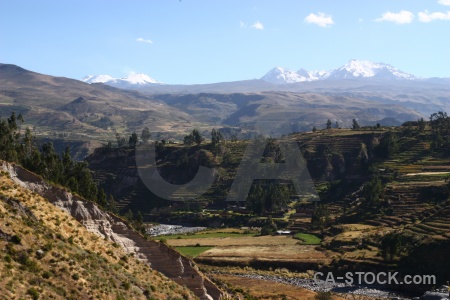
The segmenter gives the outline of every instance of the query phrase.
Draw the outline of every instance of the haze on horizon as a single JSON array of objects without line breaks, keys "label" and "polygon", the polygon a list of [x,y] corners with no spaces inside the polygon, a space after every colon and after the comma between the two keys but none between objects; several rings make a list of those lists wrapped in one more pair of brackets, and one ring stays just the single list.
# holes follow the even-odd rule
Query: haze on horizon
[{"label": "haze on horizon", "polygon": [[5,0],[1,2],[0,7],[5,14],[0,20],[0,62],[19,65],[24,68],[41,73],[78,79],[88,75],[106,74],[118,78],[123,77],[132,72],[144,73],[161,82],[172,84],[189,84],[233,81],[259,78],[276,66],[297,70],[301,68],[308,70],[328,70],[344,65],[350,58],[388,63],[403,71],[421,77],[450,77],[450,43],[447,37],[450,21],[450,0],[413,0],[357,2],[348,0],[336,2],[331,0],[311,1],[210,1],[199,0],[141,1],[126,3],[119,1],[81,1],[63,2],[46,0],[37,2]]}]

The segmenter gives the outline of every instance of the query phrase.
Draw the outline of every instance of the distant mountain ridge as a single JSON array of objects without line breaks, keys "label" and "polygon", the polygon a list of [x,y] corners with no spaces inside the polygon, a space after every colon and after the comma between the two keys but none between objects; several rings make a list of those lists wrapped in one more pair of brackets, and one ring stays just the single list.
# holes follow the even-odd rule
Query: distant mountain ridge
[{"label": "distant mountain ridge", "polygon": [[358,60],[352,59],[343,66],[338,68],[327,71],[308,71],[304,69],[301,69],[296,72],[286,68],[276,67],[272,69],[260,79],[275,84],[288,84],[302,82],[306,82],[329,79],[331,80],[350,79],[368,79],[391,80],[413,80],[418,78],[411,74],[406,73],[388,64],[382,63],[375,63],[365,60]]},{"label": "distant mountain ridge", "polygon": [[162,85],[163,83],[160,82],[143,73],[130,73],[127,77],[119,78],[115,78],[109,75],[89,75],[82,78],[81,81],[88,83],[103,83],[114,87],[123,88],[128,88],[135,85],[140,86]]}]

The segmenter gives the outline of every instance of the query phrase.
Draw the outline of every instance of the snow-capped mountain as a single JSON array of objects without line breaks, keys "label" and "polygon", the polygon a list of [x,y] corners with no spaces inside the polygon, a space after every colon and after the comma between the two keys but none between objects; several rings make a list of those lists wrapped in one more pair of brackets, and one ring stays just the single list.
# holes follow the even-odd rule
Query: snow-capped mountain
[{"label": "snow-capped mountain", "polygon": [[300,69],[300,70],[296,72],[286,68],[279,67],[275,67],[266,74],[261,79],[271,83],[280,84],[284,84],[300,82],[311,81],[327,78],[326,77],[330,74],[326,71],[312,71],[310,72],[304,69]]},{"label": "snow-capped mountain", "polygon": [[84,77],[80,80],[87,83],[102,83],[116,87],[122,88],[126,88],[132,86],[155,85],[161,85],[162,83],[157,81],[145,74],[139,73],[130,73],[127,77],[121,78],[114,78],[108,75],[95,75],[97,76],[89,75]]},{"label": "snow-capped mountain", "polygon": [[399,70],[388,64],[382,63],[375,63],[364,60],[356,60],[352,59],[343,66],[339,68],[328,71],[309,71],[302,69],[296,72],[283,68],[277,67],[271,70],[260,79],[276,84],[284,84],[308,81],[331,79],[337,80],[340,79],[367,79],[392,80],[412,80],[417,78],[412,75]]},{"label": "snow-capped mountain", "polygon": [[106,82],[115,80],[114,78],[108,75],[89,75],[82,78],[81,81],[88,83],[104,83]]},{"label": "snow-capped mountain", "polygon": [[388,79],[402,79],[411,80],[416,78],[412,75],[399,70],[388,64],[382,63],[374,63],[369,61],[363,60],[356,60],[352,59],[347,63],[343,66],[339,68],[332,71],[328,77],[330,79],[352,79],[365,78]]},{"label": "snow-capped mountain", "polygon": [[301,82],[305,81],[309,81],[309,76],[306,72],[306,74],[299,73],[285,68],[280,67],[276,67],[272,69],[260,79],[276,84],[283,84]]}]

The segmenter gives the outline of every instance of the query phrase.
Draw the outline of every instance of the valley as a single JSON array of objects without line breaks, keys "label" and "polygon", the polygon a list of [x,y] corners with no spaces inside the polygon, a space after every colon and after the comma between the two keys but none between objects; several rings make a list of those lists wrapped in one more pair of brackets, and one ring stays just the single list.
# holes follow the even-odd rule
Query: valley
[{"label": "valley", "polygon": [[[449,86],[436,80],[326,79],[284,84],[260,81],[180,87],[154,83],[121,89],[101,83],[89,83],[35,73],[13,65],[2,64],[0,82],[1,146],[3,197],[2,222],[0,241],[10,252],[0,266],[15,278],[6,286],[11,296],[36,294],[58,298],[73,293],[75,299],[90,294],[105,298],[108,293],[130,298],[161,299],[173,285],[173,298],[235,299],[373,299],[390,297],[411,298],[449,281],[450,199],[450,119],[443,111],[448,108]],[[23,285],[16,272],[24,266],[17,253],[37,253],[38,249],[29,242],[33,237],[28,225],[56,212],[49,205],[59,207],[66,221],[72,218],[85,233],[77,239],[69,228],[57,228],[44,222],[43,232],[58,230],[53,236],[64,235],[60,242],[46,235],[42,243],[61,243],[60,250],[69,239],[80,247],[105,247],[101,250],[76,250],[110,257],[107,266],[118,264],[116,279],[100,279],[117,282],[109,288],[80,282],[96,282],[92,271],[68,265],[76,291],[66,286],[56,290],[46,276],[63,275],[66,270],[41,265],[37,255]],[[266,145],[256,169],[264,173],[263,164],[274,166],[288,161],[283,146],[287,142],[297,145],[305,162],[292,172],[308,174],[314,193],[297,190],[290,179],[253,179],[249,194],[228,202],[227,197],[255,137]],[[400,276],[434,274],[435,284],[345,285],[341,282],[331,286],[312,280],[316,272],[333,272],[336,276],[352,272],[399,272]],[[211,168],[211,185],[198,197],[185,184],[195,177],[200,167]],[[147,183],[156,183],[156,171],[163,180],[177,187],[172,201],[156,194]],[[131,266],[162,276],[161,287],[149,287]],[[6,212],[16,205],[23,216],[17,220]],[[192,231],[168,226],[165,230],[156,223],[198,228]],[[11,237],[20,235],[26,242],[14,246]],[[105,241],[105,246],[86,244],[86,240]],[[61,251],[54,251],[52,262],[59,256]],[[45,212],[36,209],[45,205]]]}]

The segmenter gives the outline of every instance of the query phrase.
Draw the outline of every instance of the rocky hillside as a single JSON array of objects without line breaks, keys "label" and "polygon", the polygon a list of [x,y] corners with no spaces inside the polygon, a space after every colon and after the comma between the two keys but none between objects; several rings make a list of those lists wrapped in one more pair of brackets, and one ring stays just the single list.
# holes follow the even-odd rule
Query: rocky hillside
[{"label": "rocky hillside", "polygon": [[65,211],[58,208],[36,193],[18,184],[17,177],[12,179],[9,172],[4,170],[12,170],[10,165],[2,164],[0,179],[1,192],[0,197],[0,248],[2,252],[0,260],[0,287],[3,299],[24,299],[29,295],[33,299],[164,299],[195,299],[193,293],[186,288],[175,283],[160,273],[155,271],[126,251],[116,243],[103,239],[97,234],[90,232]]},{"label": "rocky hillside", "polygon": [[[3,202],[7,203],[10,207],[15,205],[23,211],[31,221],[25,221],[31,228],[20,231],[13,226],[2,226],[0,233],[4,240],[10,241],[5,247],[12,248],[9,260],[5,267],[13,261],[20,265],[20,256],[17,251],[30,249],[27,253],[32,256],[44,255],[52,266],[51,255],[56,258],[55,262],[61,261],[60,253],[55,255],[46,248],[48,241],[36,243],[35,233],[30,229],[37,223],[42,223],[51,229],[56,231],[53,235],[44,231],[38,235],[39,239],[43,236],[57,236],[53,244],[59,243],[58,236],[62,241],[66,241],[71,245],[91,245],[89,251],[81,249],[73,249],[76,254],[64,256],[64,260],[70,262],[67,266],[72,280],[82,282],[81,287],[77,291],[89,295],[93,282],[102,287],[101,282],[111,282],[112,279],[91,279],[98,273],[74,268],[78,263],[69,257],[80,257],[84,259],[95,252],[101,251],[108,261],[113,261],[125,272],[136,273],[137,279],[130,279],[118,284],[118,292],[126,291],[151,294],[153,290],[158,291],[154,298],[166,294],[172,299],[179,297],[178,292],[184,300],[190,298],[192,292],[201,299],[222,299],[222,293],[212,282],[199,272],[192,262],[164,244],[154,241],[149,241],[131,229],[124,220],[100,210],[96,205],[55,186],[48,184],[32,173],[16,165],[2,163]],[[167,288],[148,287],[150,290],[145,289],[145,282],[138,281],[139,278],[154,278],[160,272],[176,282],[171,282],[167,279],[160,279],[162,286],[166,282]],[[24,234],[23,241],[24,249],[18,249],[23,246],[10,246],[12,237]],[[39,284],[45,280],[38,278],[35,289],[44,293],[49,293],[49,289],[39,288]],[[2,217],[7,217],[7,211],[12,211],[5,206]],[[137,298],[127,293],[124,299]],[[140,268],[131,270],[132,263]],[[24,288],[24,294],[32,288],[30,285],[28,289]],[[140,270],[147,270],[151,275],[146,276],[145,272]],[[110,271],[105,274],[113,274],[117,277],[114,271]],[[105,260],[105,269],[110,266]],[[191,291],[181,288],[180,285],[186,287]],[[158,280],[150,280],[150,285]],[[9,288],[12,292],[19,289]],[[75,298],[79,299],[88,297],[81,296]],[[72,291],[68,287],[67,294]],[[61,272],[60,266],[57,272]],[[67,286],[77,285],[74,283]]]}]

